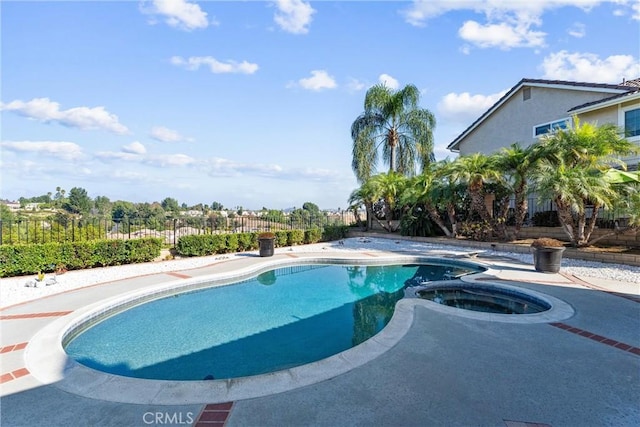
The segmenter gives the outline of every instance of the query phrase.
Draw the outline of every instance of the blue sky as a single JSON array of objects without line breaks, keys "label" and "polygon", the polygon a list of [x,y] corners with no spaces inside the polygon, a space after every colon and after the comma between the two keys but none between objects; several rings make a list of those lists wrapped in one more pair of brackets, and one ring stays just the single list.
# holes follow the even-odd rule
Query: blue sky
[{"label": "blue sky", "polygon": [[523,77],[609,83],[640,77],[640,2],[628,0],[444,1],[208,1],[166,0],[162,1],[66,2],[1,1],[1,198],[14,199],[55,192],[56,186],[85,188],[90,196],[149,203],[171,197],[188,204],[220,202],[226,207],[242,206],[250,209],[299,207],[307,200],[327,209],[347,206],[347,197],[358,186],[351,169],[350,125],[362,111],[365,92],[380,81],[395,89],[412,83],[422,91],[421,105],[436,115],[435,150],[436,158],[454,157],[445,146]]}]

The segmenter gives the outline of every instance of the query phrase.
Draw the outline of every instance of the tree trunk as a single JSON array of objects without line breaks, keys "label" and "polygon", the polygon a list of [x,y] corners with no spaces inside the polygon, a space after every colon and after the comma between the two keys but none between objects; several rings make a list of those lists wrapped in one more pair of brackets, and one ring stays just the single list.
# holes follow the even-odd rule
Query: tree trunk
[{"label": "tree trunk", "polygon": [[389,172],[395,172],[396,170],[396,149],[395,145],[391,145],[390,148],[390,165]]},{"label": "tree trunk", "polygon": [[447,227],[439,213],[437,209],[433,205],[429,204],[425,204],[425,207],[431,218],[441,229],[445,234],[446,236],[450,238],[454,237],[454,234]]},{"label": "tree trunk", "polygon": [[521,183],[516,190],[515,195],[515,237],[517,238],[524,223],[524,222],[528,208],[528,202],[526,197],[527,193],[526,188],[526,184]]},{"label": "tree trunk", "polygon": [[578,212],[577,215],[577,219],[576,224],[577,230],[576,237],[577,235],[576,244],[581,245],[584,243],[585,239],[586,212],[582,211],[584,212]]},{"label": "tree trunk", "polygon": [[574,246],[577,246],[576,232],[575,228],[574,219],[569,206],[565,206],[565,205],[561,200],[557,199],[555,201],[558,211],[558,217],[564,232],[565,232]]},{"label": "tree trunk", "polygon": [[384,210],[385,220],[387,224],[387,225],[386,229],[390,232],[394,231],[396,230],[392,230],[392,226],[391,222],[394,218],[393,217],[393,212],[391,208],[391,206],[388,200],[384,200]]},{"label": "tree trunk", "polygon": [[509,237],[508,232],[506,225],[509,206],[510,197],[506,195],[501,201],[501,207],[499,212],[498,212],[496,228],[498,231],[499,237],[504,240],[508,240]]},{"label": "tree trunk", "polygon": [[475,212],[479,214],[481,218],[485,221],[490,221],[490,216],[485,204],[484,195],[479,191],[470,191],[471,197],[472,208]]},{"label": "tree trunk", "polygon": [[590,218],[586,224],[586,228],[583,232],[584,237],[582,244],[584,246],[588,246],[590,245],[589,241],[592,233],[595,228],[598,212],[600,206],[598,203],[594,203],[592,214]]},{"label": "tree trunk", "polygon": [[452,202],[447,205],[447,212],[448,218],[451,224],[453,237],[457,237],[457,221],[456,217],[455,206]]},{"label": "tree trunk", "polygon": [[362,223],[362,221],[358,208],[354,208],[353,210],[355,221],[356,219],[356,224],[361,225]]},{"label": "tree trunk", "polygon": [[610,232],[605,234],[601,235],[598,237],[589,242],[589,245],[593,245],[599,241],[612,236],[622,234],[631,231],[636,233],[640,230],[640,226],[629,226],[627,227],[621,228],[617,228]]},{"label": "tree trunk", "polygon": [[366,229],[367,231],[371,230],[372,226],[373,218],[373,208],[372,203],[367,202],[366,204],[365,202],[366,216]]}]

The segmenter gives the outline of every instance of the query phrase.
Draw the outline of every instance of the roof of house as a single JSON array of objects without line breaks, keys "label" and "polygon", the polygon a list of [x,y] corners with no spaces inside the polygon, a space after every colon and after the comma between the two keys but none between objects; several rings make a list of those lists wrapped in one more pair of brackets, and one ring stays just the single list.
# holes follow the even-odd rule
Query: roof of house
[{"label": "roof of house", "polygon": [[627,80],[622,80],[624,81],[620,84],[623,86],[628,86],[638,88],[640,88],[640,78],[635,78],[637,79]]},{"label": "roof of house", "polygon": [[[640,86],[636,90],[632,90],[628,92],[621,93],[616,95],[599,100],[590,102],[576,106],[567,111],[575,113],[579,112],[583,112],[594,109],[593,107],[601,108],[609,104],[617,104],[621,101],[624,102],[628,100],[631,100],[640,96]],[[629,98],[627,99],[621,99],[623,98]]]},{"label": "roof of house", "polygon": [[[471,131],[477,127],[521,88],[525,86],[550,87],[567,89],[572,90],[590,90],[607,93],[608,92],[614,95],[608,99],[625,95],[631,92],[637,92],[636,88],[640,86],[640,78],[632,80],[624,81],[620,84],[611,84],[597,83],[579,82],[556,80],[534,79],[523,78],[458,136],[446,147],[450,150],[454,151],[458,150],[457,146]],[[584,104],[582,106],[574,107],[569,111],[584,107],[588,104]],[[596,101],[598,103],[604,100]]]},{"label": "roof of house", "polygon": [[640,77],[632,80],[625,80],[619,85],[621,86],[629,88],[629,91],[614,95],[610,97],[576,106],[567,111],[570,112],[574,112],[578,111],[583,112],[593,109],[592,107],[596,106],[600,108],[610,103],[618,104],[618,100],[627,101],[627,99],[620,99],[632,97],[631,99],[636,98],[640,92]]}]

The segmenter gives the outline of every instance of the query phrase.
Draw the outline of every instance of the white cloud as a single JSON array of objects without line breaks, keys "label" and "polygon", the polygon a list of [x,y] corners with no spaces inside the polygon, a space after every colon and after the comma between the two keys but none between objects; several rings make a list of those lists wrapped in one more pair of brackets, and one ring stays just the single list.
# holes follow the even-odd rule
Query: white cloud
[{"label": "white cloud", "polygon": [[150,177],[145,173],[128,170],[121,170],[117,169],[110,173],[111,178],[119,180],[135,182],[137,183],[142,182],[146,182],[151,181]]},{"label": "white cloud", "polygon": [[541,65],[543,73],[543,78],[550,79],[577,81],[583,81],[603,83],[612,83],[616,84],[622,82],[623,78],[630,79],[635,78],[640,75],[640,64],[639,60],[631,55],[613,55],[601,60],[596,54],[588,53],[573,53],[564,50],[551,54],[546,57]]},{"label": "white cloud", "polygon": [[630,13],[632,19],[636,20],[640,20],[640,3],[635,0],[630,1],[631,5],[629,10],[623,7],[630,2],[623,0],[620,1],[622,7],[617,8],[614,12],[614,16],[625,16]]},{"label": "white cloud", "polygon": [[622,7],[629,5],[634,8],[635,0],[534,0],[528,1],[518,0],[413,0],[412,5],[401,12],[407,22],[415,26],[422,26],[429,20],[452,11],[458,11],[469,10],[478,13],[483,13],[489,18],[494,18],[507,13],[516,14],[522,16],[539,16],[548,10],[571,6],[580,8],[587,11],[602,3],[613,3]]},{"label": "white cloud", "polygon": [[577,38],[581,38],[585,36],[586,34],[586,28],[584,24],[580,23],[574,23],[571,27],[567,29],[567,33],[571,36]]},{"label": "white cloud", "polygon": [[350,92],[355,92],[363,90],[366,86],[366,84],[354,78],[350,78],[346,86]]},{"label": "white cloud", "polygon": [[144,158],[144,163],[157,167],[178,166],[180,167],[185,166],[193,165],[197,163],[196,159],[192,157],[185,154],[164,154],[160,155],[156,155],[150,156]]},{"label": "white cloud", "polygon": [[199,162],[189,155],[177,153],[173,154],[164,154],[150,155],[146,153],[133,153],[126,150],[124,146],[121,152],[106,151],[96,152],[95,157],[104,161],[109,161],[113,160],[134,162],[149,165],[149,166],[162,168],[175,166],[178,167],[195,165]]},{"label": "white cloud", "polygon": [[46,123],[51,122],[57,122],[68,127],[73,127],[85,130],[105,130],[119,134],[123,134],[128,133],[128,129],[124,125],[120,124],[117,116],[106,111],[103,106],[95,107],[77,107],[66,110],[60,110],[60,104],[52,101],[48,98],[35,98],[26,102],[20,100],[16,100],[6,104],[0,104],[0,110],[11,111],[23,116]]},{"label": "white cloud", "polygon": [[57,158],[65,160],[80,160],[83,156],[82,148],[79,145],[72,142],[60,141],[2,141],[0,144],[4,150],[20,153],[33,153],[39,156],[44,156]]},{"label": "white cloud", "polygon": [[173,56],[169,61],[174,65],[179,66],[191,71],[198,70],[202,66],[208,66],[211,72],[215,74],[228,73],[253,74],[259,69],[259,65],[245,61],[239,62],[233,60],[229,60],[226,62],[221,62],[210,56],[196,57],[190,57],[186,60],[180,56]]},{"label": "white cloud", "polygon": [[162,126],[157,126],[152,128],[150,135],[153,139],[163,142],[172,142],[191,141],[194,139],[185,137],[180,134],[176,131]]},{"label": "white cloud", "polygon": [[122,151],[118,152],[106,151],[100,151],[95,153],[94,156],[99,159],[105,161],[115,160],[122,161],[140,161],[143,157],[137,153],[133,153],[129,151],[125,151],[124,146]]},{"label": "white cloud", "polygon": [[278,165],[274,164],[244,163],[222,158],[210,158],[205,163],[205,168],[210,176],[230,177],[246,175],[266,177],[272,177],[282,172],[282,167]]},{"label": "white cloud", "polygon": [[229,177],[252,176],[285,180],[292,182],[307,181],[317,181],[326,183],[336,180],[341,174],[334,170],[314,168],[298,168],[286,169],[279,165],[275,164],[244,163],[222,158],[211,158],[205,162],[207,171],[210,176],[221,177]]},{"label": "white cloud", "polygon": [[541,17],[547,11],[564,7],[576,7],[587,11],[603,3],[612,3],[632,13],[635,20],[640,18],[640,7],[637,0],[532,0],[528,1],[500,0],[414,0],[411,6],[400,12],[409,24],[416,26],[424,26],[428,20],[452,11],[472,11],[485,16],[486,22],[480,23],[474,20],[469,20],[465,22],[458,33],[463,40],[483,48],[490,47],[497,47],[503,49],[510,49],[516,47],[535,47],[544,46],[546,33],[532,29],[542,25]]},{"label": "white cloud", "polygon": [[146,149],[144,145],[138,141],[135,141],[130,144],[122,147],[122,151],[126,153],[141,155],[146,153]]},{"label": "white cloud", "polygon": [[[206,28],[209,24],[207,17],[207,13],[202,10],[199,5],[183,0],[152,0],[150,5],[147,7],[148,2],[142,3],[140,9],[143,13],[148,14],[153,16],[160,15],[164,17],[165,21],[168,25],[188,31],[201,28]],[[150,23],[155,23],[155,19],[152,19]]]},{"label": "white cloud", "polygon": [[326,71],[322,70],[312,70],[311,73],[311,77],[299,79],[297,83],[291,83],[286,86],[289,87],[299,86],[305,89],[315,91],[320,91],[326,89],[333,89],[337,87],[337,84],[334,78],[327,73]]},{"label": "white cloud", "polygon": [[444,96],[437,105],[437,107],[441,117],[451,122],[468,123],[481,115],[499,100],[507,91],[503,91],[498,93],[489,95],[479,95],[481,94],[472,95],[468,92],[458,93],[450,93]]},{"label": "white cloud", "polygon": [[274,20],[282,30],[295,34],[304,34],[308,33],[308,27],[312,20],[312,16],[316,11],[307,3],[301,0],[276,0],[275,4],[278,10],[274,16]]},{"label": "white cloud", "polygon": [[383,84],[387,87],[393,90],[397,90],[399,88],[399,84],[398,80],[387,74],[381,74],[378,79],[379,83]]},{"label": "white cloud", "polygon": [[473,21],[466,21],[458,31],[459,36],[464,40],[481,48],[487,48],[496,47],[506,50],[517,47],[539,47],[544,45],[545,32],[533,31],[529,28],[529,25],[511,24],[504,22],[496,24],[489,24],[483,25]]}]

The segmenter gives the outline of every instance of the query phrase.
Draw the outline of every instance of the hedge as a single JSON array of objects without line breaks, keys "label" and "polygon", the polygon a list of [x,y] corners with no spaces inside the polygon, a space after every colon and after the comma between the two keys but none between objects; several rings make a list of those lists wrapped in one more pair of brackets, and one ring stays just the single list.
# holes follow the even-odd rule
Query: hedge
[{"label": "hedge", "polygon": [[36,274],[40,272],[52,272],[58,269],[72,270],[152,261],[160,255],[163,243],[161,238],[143,238],[127,240],[101,240],[77,242],[57,242],[29,244],[0,245],[0,277],[8,277],[21,275]]},{"label": "hedge", "polygon": [[[258,249],[258,233],[235,233],[233,234],[212,234],[190,235],[180,237],[176,246],[176,251],[179,256],[206,256],[232,252],[254,250]],[[320,241],[337,240],[346,237],[349,228],[345,226],[329,226],[323,230],[319,229],[299,230],[279,230],[274,233],[275,237],[275,247],[282,247],[295,245],[316,243]]]},{"label": "hedge", "polygon": [[[162,239],[149,237],[129,240],[100,240],[76,242],[55,242],[31,244],[0,245],[0,277],[7,277],[32,274],[40,272],[52,272],[59,268],[72,270],[146,262],[151,261],[159,256],[163,245]],[[202,256],[258,249],[258,233],[236,233],[232,234],[213,234],[181,236],[176,246],[176,253],[181,256]],[[302,244],[310,244],[322,241],[338,240],[346,237],[349,229],[347,226],[326,226],[322,229],[276,231],[275,247],[281,247]]]}]

